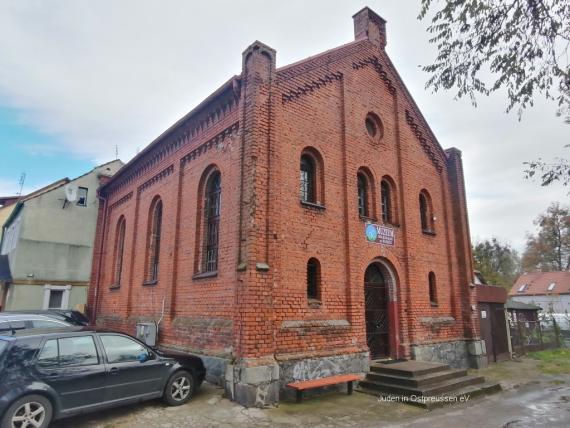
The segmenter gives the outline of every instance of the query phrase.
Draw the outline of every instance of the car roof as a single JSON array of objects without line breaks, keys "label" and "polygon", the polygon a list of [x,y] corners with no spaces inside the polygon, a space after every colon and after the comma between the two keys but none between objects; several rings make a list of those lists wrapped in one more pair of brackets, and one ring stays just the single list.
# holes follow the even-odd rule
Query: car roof
[{"label": "car roof", "polygon": [[32,312],[28,313],[8,312],[0,312],[0,321],[20,321],[20,320],[24,321],[32,319],[37,319],[53,321],[53,320],[60,321],[63,319],[59,318],[55,318],[48,315],[34,313]]},{"label": "car roof", "polygon": [[0,312],[0,322],[13,321],[41,320],[51,321],[65,323],[69,324],[68,322],[60,318],[55,318],[52,316],[42,314],[30,313],[20,313]]}]

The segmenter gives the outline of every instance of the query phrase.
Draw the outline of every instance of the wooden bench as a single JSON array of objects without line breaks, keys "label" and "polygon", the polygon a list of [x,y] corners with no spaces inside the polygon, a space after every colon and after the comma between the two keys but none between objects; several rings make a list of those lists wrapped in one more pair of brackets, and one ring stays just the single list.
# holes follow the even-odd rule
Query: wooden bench
[{"label": "wooden bench", "polygon": [[303,392],[306,390],[321,387],[329,386],[347,382],[347,391],[348,395],[351,395],[353,391],[353,382],[356,381],[362,380],[362,376],[355,374],[347,374],[345,375],[336,375],[317,379],[302,381],[298,381],[287,384],[286,386],[296,390],[296,401],[301,402],[303,398]]}]

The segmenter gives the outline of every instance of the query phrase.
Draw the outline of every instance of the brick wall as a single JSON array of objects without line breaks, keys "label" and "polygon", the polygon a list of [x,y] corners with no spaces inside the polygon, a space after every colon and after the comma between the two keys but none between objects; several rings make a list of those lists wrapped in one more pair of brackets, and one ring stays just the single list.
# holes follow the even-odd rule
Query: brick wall
[{"label": "brick wall", "polygon": [[[396,280],[391,292],[396,314],[390,321],[396,339],[391,354],[397,357],[409,356],[411,345],[477,337],[478,321],[470,306],[476,302],[470,285],[472,278],[470,244],[460,151],[442,151],[383,49],[385,33],[379,38],[362,39],[294,65],[275,69],[275,51],[257,41],[244,52],[242,75],[235,77],[141,153],[103,188],[93,273],[97,285],[90,290],[89,305],[99,323],[133,333],[136,320],[161,318],[160,339],[162,344],[208,354],[240,358],[290,358],[367,351],[365,323],[364,273],[371,262],[380,260],[391,269]],[[204,173],[216,167],[222,176],[221,214],[218,275],[196,279],[201,248],[201,189]],[[387,175],[393,184],[396,207],[394,248],[365,241],[365,221],[358,216],[356,172],[364,168],[372,179],[371,220],[380,224],[380,180]],[[144,286],[150,204],[158,196],[164,202],[158,283]],[[299,198],[299,166],[301,153],[307,149],[320,156],[323,179],[319,190],[321,206],[302,205]],[[121,215],[127,220],[121,287],[112,288],[115,229]],[[321,304],[309,303],[306,290],[306,265],[313,256],[321,265]],[[421,232],[418,194],[427,189],[433,206],[435,235]],[[364,121],[369,112],[379,116],[383,126],[382,139],[369,137]],[[429,303],[428,272],[436,274],[438,306]],[[422,322],[424,318],[453,317],[455,322],[436,327]]]}]

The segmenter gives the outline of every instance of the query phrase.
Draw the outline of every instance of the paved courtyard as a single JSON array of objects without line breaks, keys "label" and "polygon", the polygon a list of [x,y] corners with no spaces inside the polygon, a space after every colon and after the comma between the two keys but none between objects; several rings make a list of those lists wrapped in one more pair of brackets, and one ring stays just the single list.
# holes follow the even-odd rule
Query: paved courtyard
[{"label": "paved courtyard", "polygon": [[525,360],[519,363],[507,362],[492,366],[489,370],[481,371],[484,375],[501,381],[506,391],[489,397],[475,398],[466,403],[445,407],[430,411],[404,404],[383,402],[376,397],[355,392],[352,396],[336,393],[329,393],[306,400],[302,403],[282,402],[277,408],[263,409],[246,409],[224,398],[222,389],[206,383],[191,402],[181,407],[168,407],[158,401],[125,407],[90,415],[79,416],[55,423],[55,427],[118,428],[160,427],[167,428],[191,427],[299,427],[335,428],[340,427],[457,427],[459,422],[462,428],[479,427],[506,427],[511,428],[534,427],[570,427],[570,374],[554,376],[538,373],[534,360]]}]

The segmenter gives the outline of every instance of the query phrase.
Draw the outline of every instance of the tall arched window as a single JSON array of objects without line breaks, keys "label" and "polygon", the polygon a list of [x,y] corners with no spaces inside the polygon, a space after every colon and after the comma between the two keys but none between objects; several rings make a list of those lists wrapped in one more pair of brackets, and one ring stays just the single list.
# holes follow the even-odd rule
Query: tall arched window
[{"label": "tall arched window", "polygon": [[154,283],[158,280],[160,253],[160,247],[162,224],[162,217],[163,205],[160,198],[156,198],[151,205],[150,225],[148,239],[148,256],[147,275],[146,282],[150,283]]},{"label": "tall arched window", "polygon": [[427,191],[423,190],[420,193],[419,198],[420,218],[422,231],[428,233],[434,233],[433,214],[431,202],[431,199]]},{"label": "tall arched window", "polygon": [[320,265],[319,261],[315,258],[310,258],[307,264],[307,298],[311,300],[320,300],[321,295],[320,288],[321,274],[320,269]]},{"label": "tall arched window", "polygon": [[369,217],[368,196],[368,181],[366,177],[363,173],[358,173],[357,177],[358,183],[357,182],[358,190],[358,209],[360,217]]},{"label": "tall arched window", "polygon": [[315,163],[312,157],[306,154],[301,156],[300,165],[300,196],[302,201],[305,202],[316,203],[316,172]]},{"label": "tall arched window", "polygon": [[392,223],[392,200],[391,189],[390,185],[386,180],[382,180],[381,185],[381,195],[382,215],[382,219],[384,223]]},{"label": "tall arched window", "polygon": [[202,272],[216,272],[218,265],[218,253],[219,231],[221,200],[221,176],[219,171],[214,171],[209,177],[205,187],[204,210],[204,233],[202,259]]},{"label": "tall arched window", "polygon": [[437,303],[437,299],[436,278],[434,272],[430,272],[428,276],[429,288],[429,294],[430,304],[433,306],[437,306],[438,302]]},{"label": "tall arched window", "polygon": [[123,258],[125,237],[126,225],[126,221],[124,217],[125,216],[121,216],[117,224],[115,236],[114,259],[113,281],[112,285],[115,287],[120,287],[121,283],[121,279],[123,264]]}]

